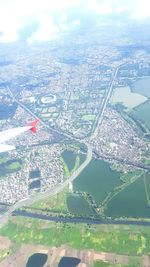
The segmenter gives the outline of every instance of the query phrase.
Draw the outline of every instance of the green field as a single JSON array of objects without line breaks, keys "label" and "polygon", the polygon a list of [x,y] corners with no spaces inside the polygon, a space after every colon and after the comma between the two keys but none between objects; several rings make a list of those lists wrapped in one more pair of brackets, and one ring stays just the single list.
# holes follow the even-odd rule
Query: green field
[{"label": "green field", "polygon": [[137,180],[128,187],[126,188],[115,196],[114,197],[108,204],[105,214],[108,216],[115,217],[120,217],[124,216],[129,217],[143,218],[145,217],[150,218],[150,209],[148,203],[144,180],[144,174],[142,177]]},{"label": "green field", "polygon": [[135,259],[131,260],[133,259],[129,260],[132,262],[130,264],[130,262],[127,264],[116,264],[108,263],[101,261],[96,261],[93,265],[92,267],[141,267],[141,260],[136,260],[138,259],[134,260]]},{"label": "green field", "polygon": [[108,194],[110,192],[117,186],[121,185],[120,174],[115,171],[111,170],[109,164],[101,160],[92,160],[89,165],[85,168],[81,174],[74,180],[73,185],[74,190],[77,191],[87,192],[91,194],[95,200],[97,204],[101,204],[100,203]]},{"label": "green field", "polygon": [[150,255],[150,233],[149,228],[130,226],[120,226],[116,227],[112,225],[89,226],[82,224],[66,224],[45,222],[38,220],[17,217],[17,219],[13,218],[14,222],[10,219],[9,223],[0,229],[0,235],[9,237],[14,244],[18,245],[23,243],[32,244],[39,244],[49,246],[60,246],[65,244],[74,248],[79,249],[92,249],[98,251],[110,252],[114,252],[118,254],[135,255],[141,255],[146,254]]},{"label": "green field", "polygon": [[20,162],[16,161],[17,162],[13,162],[7,166],[7,169],[12,170],[16,170],[21,169],[22,166]]},{"label": "green field", "polygon": [[96,116],[91,114],[92,115],[83,115],[82,118],[83,121],[94,121],[96,118]]},{"label": "green field", "polygon": [[68,194],[67,199],[67,204],[69,212],[73,214],[78,215],[89,216],[95,214],[95,213],[92,208],[88,203],[84,197],[82,196],[80,196],[76,194]]}]

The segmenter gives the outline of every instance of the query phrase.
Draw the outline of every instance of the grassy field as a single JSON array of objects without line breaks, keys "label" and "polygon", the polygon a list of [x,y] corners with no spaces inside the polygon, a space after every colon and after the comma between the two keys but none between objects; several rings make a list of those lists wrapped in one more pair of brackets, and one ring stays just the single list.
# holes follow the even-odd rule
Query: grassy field
[{"label": "grassy field", "polygon": [[34,244],[38,244],[50,246],[60,246],[65,244],[77,249],[92,249],[98,251],[110,252],[114,252],[118,254],[134,255],[144,255],[142,254],[150,255],[150,233],[149,228],[130,226],[109,226],[105,225],[95,226],[89,226],[81,224],[80,225],[70,224],[63,224],[57,223],[45,222],[45,227],[43,221],[18,217],[13,219],[14,221],[10,220],[9,223],[0,229],[0,235],[9,237],[11,241],[18,245],[23,243]]},{"label": "grassy field", "polygon": [[114,267],[112,266],[117,267],[141,267],[141,265],[140,261],[134,260],[136,261],[132,260],[134,261],[130,263],[126,265],[127,264],[123,265],[125,264],[114,264],[108,263],[101,261],[96,261],[93,265],[92,267]]},{"label": "grassy field", "polygon": [[45,199],[42,201],[37,202],[29,207],[33,208],[46,209],[53,211],[64,212],[68,211],[66,200],[66,194],[67,194],[69,189],[68,188],[67,186],[62,192],[54,196],[49,197]]},{"label": "grassy field", "polygon": [[12,170],[17,170],[21,168],[23,166],[19,163],[21,162],[15,161],[17,162],[14,162],[8,165],[7,168],[7,169]]},{"label": "grassy field", "polygon": [[92,115],[83,115],[82,120],[87,121],[94,121],[96,118],[96,116],[91,114]]},{"label": "grassy field", "polygon": [[10,253],[8,249],[2,249],[4,250],[0,250],[0,262],[6,258],[9,254]]}]

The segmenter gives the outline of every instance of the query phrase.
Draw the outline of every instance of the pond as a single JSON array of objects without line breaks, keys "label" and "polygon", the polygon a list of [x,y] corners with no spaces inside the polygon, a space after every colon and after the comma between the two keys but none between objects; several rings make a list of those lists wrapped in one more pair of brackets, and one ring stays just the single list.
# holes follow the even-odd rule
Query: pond
[{"label": "pond", "polygon": [[81,261],[80,259],[73,257],[63,257],[60,261],[58,265],[58,267],[74,267],[78,266]]},{"label": "pond", "polygon": [[29,186],[29,189],[39,189],[41,186],[41,182],[38,178],[37,180],[32,181]]},{"label": "pond", "polygon": [[67,204],[69,212],[76,215],[81,215],[86,216],[95,214],[94,210],[92,208],[89,203],[88,203],[84,197],[76,194],[68,194],[67,197]]},{"label": "pond", "polygon": [[62,155],[63,158],[65,162],[66,163],[69,170],[70,171],[72,171],[74,167],[76,159],[77,154],[71,151],[67,151],[67,150],[63,152]]},{"label": "pond", "polygon": [[144,177],[146,178],[142,177],[140,178],[113,198],[108,205],[105,214],[112,217],[120,217],[124,216],[129,217],[133,217],[137,218],[138,217],[142,217],[142,218],[146,217],[150,218],[149,198],[149,194],[148,190],[150,191],[150,189],[148,188],[146,193],[146,187],[149,187],[149,186],[150,185],[148,181],[150,178],[149,176]]},{"label": "pond", "polygon": [[99,204],[108,194],[110,192],[117,186],[121,185],[122,183],[120,179],[120,173],[113,171],[110,167],[110,165],[102,160],[98,160],[94,159],[96,160],[92,160],[89,164],[82,172],[74,181],[73,183],[73,187],[74,191],[78,191],[87,192],[92,195],[96,203]]},{"label": "pond", "polygon": [[27,263],[26,266],[27,267],[43,267],[47,261],[48,257],[47,254],[40,253],[36,253],[34,254],[29,258]]}]

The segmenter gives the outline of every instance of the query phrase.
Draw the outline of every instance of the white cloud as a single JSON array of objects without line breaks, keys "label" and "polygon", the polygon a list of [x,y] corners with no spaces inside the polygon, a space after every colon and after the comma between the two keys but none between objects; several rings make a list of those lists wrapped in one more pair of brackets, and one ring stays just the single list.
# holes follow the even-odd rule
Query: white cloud
[{"label": "white cloud", "polygon": [[51,16],[46,14],[44,14],[38,17],[39,25],[40,25],[36,32],[34,32],[32,36],[28,38],[28,43],[31,44],[32,42],[39,41],[49,41],[49,40],[57,38],[57,34],[59,33],[59,28],[55,25]]},{"label": "white cloud", "polygon": [[133,12],[132,15],[133,18],[138,19],[143,19],[149,17],[150,17],[150,0],[140,0],[136,2],[138,3],[137,4],[136,7]]},{"label": "white cloud", "polygon": [[[99,16],[112,13],[116,14],[120,13],[121,14],[126,13],[133,19],[142,19],[146,17],[150,17],[150,0],[0,0],[0,42],[13,42],[19,39],[19,31],[30,19],[34,19],[38,22],[39,26],[37,30],[28,40],[29,43],[36,41],[45,41],[50,40],[59,36],[62,31],[67,31],[75,27],[80,26],[80,22],[78,19],[68,23],[68,13],[69,9],[76,7],[81,9],[79,10],[95,12]],[[53,16],[54,12],[60,15],[60,18],[57,22],[57,24],[54,23]]]}]

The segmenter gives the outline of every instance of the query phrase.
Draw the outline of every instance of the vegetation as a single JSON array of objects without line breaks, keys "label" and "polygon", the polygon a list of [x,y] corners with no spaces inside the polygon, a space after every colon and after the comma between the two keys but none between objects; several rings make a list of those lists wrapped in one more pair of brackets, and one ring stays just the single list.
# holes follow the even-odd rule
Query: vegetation
[{"label": "vegetation", "polygon": [[141,263],[137,260],[134,262],[133,260],[133,264],[131,259],[131,263],[127,264],[114,264],[106,262],[100,261],[96,261],[92,267],[141,267]]},{"label": "vegetation", "polygon": [[17,217],[17,219],[14,218],[9,221],[7,225],[0,229],[0,235],[7,236],[13,242],[18,245],[23,243],[36,244],[46,245],[51,246],[61,246],[63,243],[77,249],[92,249],[97,251],[114,252],[114,250],[117,254],[136,255],[144,255],[142,254],[150,255],[150,233],[149,228],[130,226],[115,226],[109,225],[89,226],[82,224],[79,225],[71,224],[54,223],[46,222],[41,221],[27,218]]},{"label": "vegetation", "polygon": [[54,196],[51,196],[47,198],[42,201],[37,202],[29,207],[37,209],[43,209],[52,211],[65,212],[68,210],[67,207],[66,199],[66,195],[68,192],[68,187],[66,187],[62,192]]},{"label": "vegetation", "polygon": [[0,250],[0,262],[6,258],[9,254],[10,253],[8,249],[2,249],[4,250]]},{"label": "vegetation", "polygon": [[12,170],[16,170],[20,169],[22,165],[21,164],[20,162],[16,161],[14,162],[13,162],[7,166],[7,169]]},{"label": "vegetation", "polygon": [[96,118],[96,116],[91,114],[92,115],[84,115],[82,118],[82,120],[87,121],[94,121]]}]

